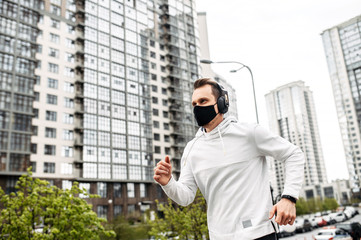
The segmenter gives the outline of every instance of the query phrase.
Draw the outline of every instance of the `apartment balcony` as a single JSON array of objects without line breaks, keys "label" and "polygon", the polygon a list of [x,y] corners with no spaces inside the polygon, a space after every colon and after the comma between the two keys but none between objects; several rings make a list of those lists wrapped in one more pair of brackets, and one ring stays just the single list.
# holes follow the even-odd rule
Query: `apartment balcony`
[{"label": "apartment balcony", "polygon": [[79,56],[84,56],[84,44],[82,42],[77,40],[75,46],[76,55]]},{"label": "apartment balcony", "polygon": [[76,0],[75,2],[76,8],[76,12],[80,12],[85,13],[85,1],[83,0]]},{"label": "apartment balcony", "polygon": [[78,41],[84,41],[85,37],[84,36],[84,29],[80,27],[76,27],[75,30],[75,34],[77,42]]},{"label": "apartment balcony", "polygon": [[80,115],[84,114],[84,106],[83,102],[78,99],[77,98],[75,105],[75,112],[76,114],[80,114]]},{"label": "apartment balcony", "polygon": [[81,131],[79,132],[83,131],[84,128],[83,125],[84,127],[83,122],[83,118],[75,117],[74,122],[74,129],[77,131]]},{"label": "apartment balcony", "polygon": [[83,145],[83,137],[79,134],[74,134],[76,135],[74,139],[74,146],[77,147],[82,147]]},{"label": "apartment balcony", "polygon": [[174,112],[183,112],[182,104],[171,104],[169,107],[169,111]]}]

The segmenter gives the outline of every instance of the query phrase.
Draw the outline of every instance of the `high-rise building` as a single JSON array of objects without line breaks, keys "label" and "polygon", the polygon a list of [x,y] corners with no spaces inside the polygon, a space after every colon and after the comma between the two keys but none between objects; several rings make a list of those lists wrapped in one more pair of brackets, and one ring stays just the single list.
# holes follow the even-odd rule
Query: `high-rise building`
[{"label": "high-rise building", "polygon": [[0,186],[8,193],[14,191],[15,184],[18,177],[25,172],[30,165],[30,155],[33,150],[31,143],[31,136],[33,131],[37,132],[37,128],[32,128],[32,118],[37,116],[38,112],[32,106],[34,100],[37,96],[34,92],[34,84],[37,79],[34,73],[36,67],[40,66],[37,62],[35,56],[38,49],[36,44],[37,38],[41,33],[38,28],[37,24],[40,18],[40,12],[44,7],[42,0],[20,1],[10,1],[4,0],[0,2]]},{"label": "high-rise building", "polygon": [[345,22],[326,30],[321,33],[333,91],[340,129],[342,138],[347,166],[351,184],[351,188],[355,191],[359,191],[360,187],[361,169],[361,131],[361,65],[361,14]]},{"label": "high-rise building", "polygon": [[[233,116],[238,118],[237,105],[237,101],[236,92],[232,85],[227,82],[223,77],[213,71],[210,64],[201,64],[202,72],[202,77],[208,77],[213,79],[216,81],[226,89],[228,93],[230,102],[230,106],[228,112],[225,116]],[[205,12],[199,12],[198,15],[199,37],[200,41],[200,47],[201,59],[211,60],[209,47],[208,32],[207,21]]]},{"label": "high-rise building", "polygon": [[45,179],[62,188],[70,188],[74,180],[90,193],[100,195],[99,199],[88,199],[99,216],[110,219],[119,214],[138,214],[150,208],[155,209],[155,199],[166,202],[166,197],[160,187],[153,181],[153,167],[168,154],[172,158],[174,178],[179,178],[181,155],[186,144],[194,136],[196,129],[191,104],[193,81],[199,77],[199,44],[195,0],[148,0],[50,0],[0,1],[0,75],[0,129],[1,170],[0,185],[9,192],[13,191],[17,177],[24,173],[29,165],[33,166],[34,176]]},{"label": "high-rise building", "polygon": [[[305,85],[303,81],[297,81],[279,87],[266,95],[266,102],[267,106],[270,130],[286,139],[301,148],[305,155],[304,182],[304,186],[315,185],[322,183],[327,183],[327,178],[317,121],[314,103],[312,93],[309,88]],[[274,169],[275,175],[273,179],[272,185],[277,195],[282,192],[285,181],[284,164],[276,159],[271,159],[271,168]],[[318,195],[322,195],[319,191]]]}]

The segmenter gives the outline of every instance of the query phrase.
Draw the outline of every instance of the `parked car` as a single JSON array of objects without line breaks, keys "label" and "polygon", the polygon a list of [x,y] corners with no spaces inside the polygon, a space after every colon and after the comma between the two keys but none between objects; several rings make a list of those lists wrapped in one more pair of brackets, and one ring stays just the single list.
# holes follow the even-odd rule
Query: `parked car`
[{"label": "parked car", "polygon": [[[291,236],[295,235],[295,229],[296,229],[295,225],[289,226],[290,225],[282,226],[280,224],[279,229],[278,236],[279,238]],[[294,230],[292,231],[289,230]]]},{"label": "parked car", "polygon": [[341,222],[345,221],[347,219],[344,213],[342,212],[335,212],[337,213],[332,213],[331,212],[330,217],[337,221],[338,223]]},{"label": "parked car", "polygon": [[322,227],[327,225],[327,221],[322,217],[317,217],[316,220],[318,227]]},{"label": "parked car", "polygon": [[309,220],[313,228],[315,228],[320,227],[318,225],[318,221],[317,217],[312,217],[310,218],[309,219]]},{"label": "parked car", "polygon": [[319,231],[318,234],[313,238],[316,240],[327,240],[331,239],[344,240],[352,240],[352,238],[347,232],[337,228],[327,228]]},{"label": "parked car", "polygon": [[308,219],[300,218],[296,218],[295,222],[296,228],[296,232],[303,232],[310,231],[312,230],[312,226],[309,220]]},{"label": "parked car", "polygon": [[356,222],[346,222],[344,223],[336,224],[336,228],[338,228],[343,230],[347,232],[352,236],[353,240],[359,240],[361,237],[361,227],[360,223]]},{"label": "parked car", "polygon": [[331,217],[330,214],[327,214],[321,217],[327,222],[326,225],[331,225],[336,223],[336,220]]}]

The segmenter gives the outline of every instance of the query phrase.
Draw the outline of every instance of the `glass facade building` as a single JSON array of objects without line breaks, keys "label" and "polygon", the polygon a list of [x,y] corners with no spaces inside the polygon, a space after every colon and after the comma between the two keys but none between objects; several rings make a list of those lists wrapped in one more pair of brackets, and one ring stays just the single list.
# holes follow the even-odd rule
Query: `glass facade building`
[{"label": "glass facade building", "polygon": [[25,172],[30,165],[32,125],[33,110],[32,103],[35,98],[33,88],[36,78],[34,73],[35,69],[38,65],[35,55],[37,51],[37,46],[36,42],[39,31],[37,25],[40,16],[39,11],[44,7],[43,2],[39,0],[20,1],[9,1],[5,0],[0,2],[0,109],[0,186],[7,192],[13,191],[17,177]]},{"label": "glass facade building", "polygon": [[[308,87],[304,85],[304,81],[297,81],[285,85],[273,90],[265,96],[267,106],[270,130],[286,139],[301,148],[305,155],[304,182],[304,186],[310,186],[323,183],[327,183],[327,178],[322,149],[320,139],[317,120],[312,93]],[[276,159],[271,159],[271,168],[275,173],[275,177],[273,181],[272,186],[276,193],[281,194],[285,183],[284,164]],[[321,192],[317,194],[321,197]]]},{"label": "glass facade building", "polygon": [[351,183],[351,188],[357,193],[360,188],[361,166],[361,154],[360,150],[361,144],[361,89],[361,15],[341,24],[326,30],[321,34],[323,43],[331,82],[332,86],[339,123],[344,149],[346,161]]}]

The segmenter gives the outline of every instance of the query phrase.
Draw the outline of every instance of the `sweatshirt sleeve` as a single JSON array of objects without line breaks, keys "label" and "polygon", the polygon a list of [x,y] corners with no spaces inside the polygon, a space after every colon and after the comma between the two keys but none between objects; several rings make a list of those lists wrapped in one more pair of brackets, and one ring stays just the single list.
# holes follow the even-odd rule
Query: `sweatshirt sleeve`
[{"label": "sweatshirt sleeve", "polygon": [[256,146],[261,154],[265,156],[270,156],[277,160],[284,162],[285,172],[285,182],[284,189],[282,195],[289,195],[298,199],[300,190],[304,179],[304,164],[305,160],[304,154],[299,147],[291,143],[285,139],[279,136],[272,133],[261,126],[257,125],[254,130],[254,134],[255,142]]},{"label": "sweatshirt sleeve", "polygon": [[[186,148],[182,156],[181,165],[182,165],[179,179],[177,182],[172,176],[170,180],[167,185],[161,187],[167,195],[167,196],[177,203],[182,206],[186,206],[192,203],[195,197],[198,188],[192,172],[191,165],[188,158],[187,162],[184,156],[187,156],[186,152]],[[186,163],[183,162],[186,161]]]}]

